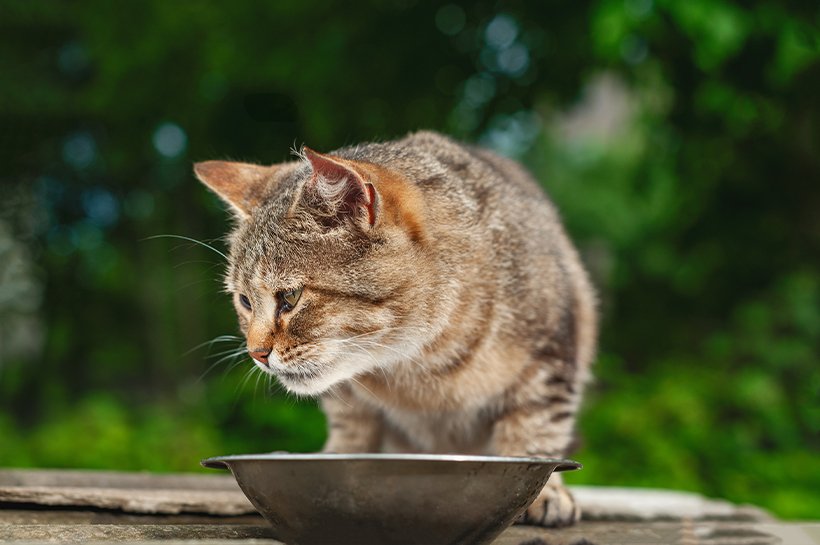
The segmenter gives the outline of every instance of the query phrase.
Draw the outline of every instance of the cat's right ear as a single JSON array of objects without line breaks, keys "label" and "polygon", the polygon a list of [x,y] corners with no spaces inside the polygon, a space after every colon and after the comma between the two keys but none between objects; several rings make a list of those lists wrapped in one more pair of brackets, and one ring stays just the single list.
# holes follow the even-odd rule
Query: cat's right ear
[{"label": "cat's right ear", "polygon": [[273,183],[274,174],[279,165],[269,166],[263,166],[246,163],[223,161],[207,161],[194,164],[194,172],[197,178],[213,191],[233,209],[241,219],[246,219],[267,195],[270,187]]}]

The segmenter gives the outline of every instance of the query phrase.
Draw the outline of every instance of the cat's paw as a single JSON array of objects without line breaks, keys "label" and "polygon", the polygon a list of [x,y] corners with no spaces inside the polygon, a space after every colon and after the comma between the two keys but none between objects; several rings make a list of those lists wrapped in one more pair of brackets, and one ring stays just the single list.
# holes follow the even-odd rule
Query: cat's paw
[{"label": "cat's paw", "polygon": [[575,499],[565,486],[561,485],[556,486],[547,484],[540,494],[515,523],[551,527],[559,527],[570,526],[580,520],[581,513]]}]

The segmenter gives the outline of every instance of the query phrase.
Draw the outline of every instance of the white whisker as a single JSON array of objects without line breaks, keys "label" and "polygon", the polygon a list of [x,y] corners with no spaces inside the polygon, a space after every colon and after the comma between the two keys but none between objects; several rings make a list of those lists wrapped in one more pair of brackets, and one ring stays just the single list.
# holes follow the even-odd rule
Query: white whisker
[{"label": "white whisker", "polygon": [[357,384],[375,398],[378,399],[378,397],[368,388],[362,383],[354,377],[352,377],[349,379]]},{"label": "white whisker", "polygon": [[[228,361],[235,358],[239,358],[246,353],[246,349],[244,347],[231,351],[225,355],[209,366],[207,370],[197,379],[197,382],[201,381],[209,372],[220,364],[224,361]],[[236,365],[243,360],[239,359],[231,363],[226,371],[228,372],[233,369]]]},{"label": "white whisker", "polygon": [[330,387],[326,392],[330,396],[346,405],[348,408],[352,407],[351,404],[335,391],[334,387]]},{"label": "white whisker", "polygon": [[202,241],[188,237],[180,235],[170,234],[161,234],[147,237],[142,240],[149,240],[161,238],[174,238],[179,239],[186,240],[192,243],[197,244],[209,249],[223,257],[227,261],[228,259],[227,255],[208,244]]},{"label": "white whisker", "polygon": [[240,342],[243,340],[240,337],[232,335],[221,335],[211,340],[201,343],[190,349],[182,354],[183,357],[205,346],[211,346],[216,343],[229,342],[233,341]]}]

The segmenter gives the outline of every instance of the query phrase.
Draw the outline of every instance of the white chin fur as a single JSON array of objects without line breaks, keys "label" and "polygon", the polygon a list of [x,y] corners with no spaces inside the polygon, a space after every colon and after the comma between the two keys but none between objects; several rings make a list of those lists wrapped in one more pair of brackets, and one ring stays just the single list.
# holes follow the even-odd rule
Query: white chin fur
[{"label": "white chin fur", "polygon": [[309,378],[296,378],[285,376],[278,376],[275,370],[270,371],[289,392],[299,395],[310,396],[317,396],[325,392],[335,385],[352,378],[366,369],[360,369],[337,362],[326,368],[324,372],[317,376]]},{"label": "white chin fur", "polygon": [[320,377],[312,379],[291,379],[283,377],[277,377],[280,383],[290,392],[297,395],[308,396],[317,396],[321,394],[337,383],[339,381],[328,381],[326,377]]}]

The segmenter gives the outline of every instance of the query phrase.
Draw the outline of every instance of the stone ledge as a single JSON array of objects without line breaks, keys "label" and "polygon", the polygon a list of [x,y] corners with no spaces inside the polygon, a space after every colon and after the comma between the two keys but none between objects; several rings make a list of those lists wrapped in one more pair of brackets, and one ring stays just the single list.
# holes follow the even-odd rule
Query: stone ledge
[{"label": "stone ledge", "polygon": [[202,513],[216,515],[239,515],[256,512],[230,476],[185,474],[157,474],[137,472],[120,472],[85,470],[0,470],[0,504],[25,504],[46,506],[85,507],[120,510],[127,513],[154,514]]},{"label": "stone ledge", "polygon": [[707,498],[695,493],[660,489],[587,486],[569,486],[582,509],[584,518],[590,520],[628,520],[633,521],[693,519],[700,520],[773,521],[773,517],[766,511],[758,507],[746,505],[737,505],[727,501]]},{"label": "stone ledge", "polygon": [[[524,526],[515,526],[505,531],[493,545],[655,545],[662,544],[721,545],[820,545],[820,523],[759,523],[716,521],[695,522],[684,520],[675,522],[582,522],[572,527],[554,530]],[[244,525],[219,522],[219,516],[210,524],[177,524],[173,522],[142,524],[69,524],[61,521],[63,513],[53,513],[53,522],[38,524],[7,524],[3,522],[5,511],[0,510],[0,543],[19,545],[34,543],[92,543],[96,545],[122,543],[149,545],[207,544],[212,545],[251,545],[256,544],[283,545],[272,537],[271,529],[267,525],[251,524]],[[171,516],[168,521],[178,518]]]},{"label": "stone ledge", "polygon": [[[186,474],[157,474],[133,472],[40,470],[0,470],[0,504],[55,506],[119,510],[126,513],[174,515],[185,514],[235,515],[254,514],[255,510],[230,476]],[[576,486],[571,487],[578,500],[586,520],[611,520],[636,521],[693,519],[707,520],[771,521],[772,517],[762,509],[750,506],[739,506],[726,501],[709,499],[694,493],[654,489]]]}]

